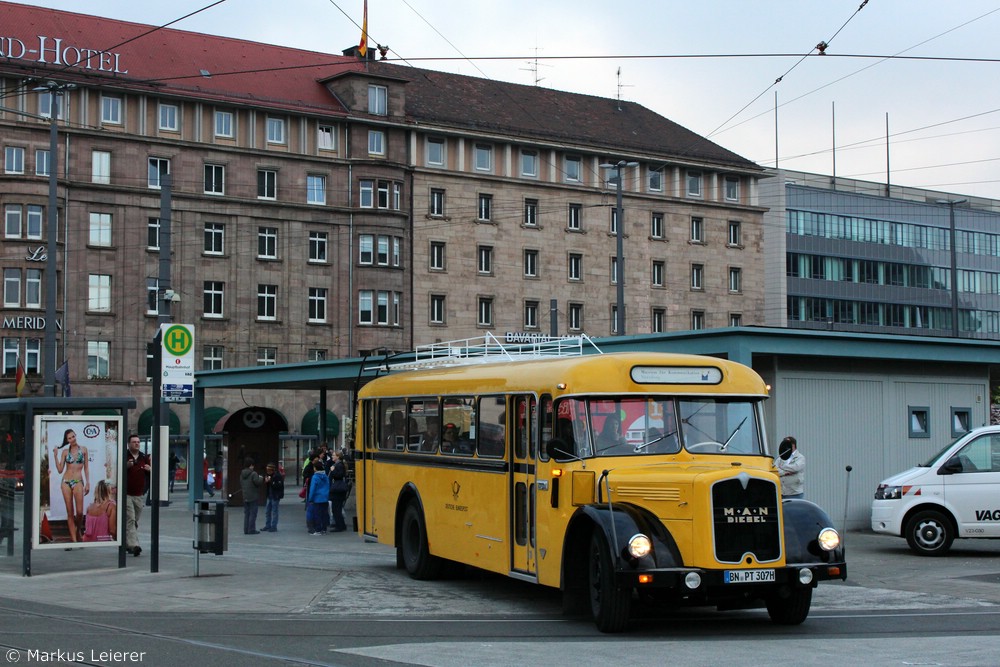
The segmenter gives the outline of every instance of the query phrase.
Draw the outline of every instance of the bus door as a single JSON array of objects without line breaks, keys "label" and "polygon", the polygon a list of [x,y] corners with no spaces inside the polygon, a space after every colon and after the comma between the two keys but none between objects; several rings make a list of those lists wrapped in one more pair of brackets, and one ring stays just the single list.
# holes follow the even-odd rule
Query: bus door
[{"label": "bus door", "polygon": [[510,521],[511,571],[536,575],[535,483],[537,410],[535,397],[530,395],[512,396],[508,417],[509,425],[508,432],[511,436],[511,445],[508,449],[510,458]]}]

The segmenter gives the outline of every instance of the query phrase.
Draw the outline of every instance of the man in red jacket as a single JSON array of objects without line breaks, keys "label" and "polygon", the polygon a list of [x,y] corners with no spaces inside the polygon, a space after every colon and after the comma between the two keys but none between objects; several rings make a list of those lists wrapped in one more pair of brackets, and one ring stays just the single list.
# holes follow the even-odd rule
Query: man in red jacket
[{"label": "man in red jacket", "polygon": [[134,434],[129,436],[126,469],[126,516],[125,537],[126,551],[138,557],[141,552],[141,548],[138,543],[137,527],[145,501],[147,477],[151,469],[150,458],[140,451],[140,437]]}]

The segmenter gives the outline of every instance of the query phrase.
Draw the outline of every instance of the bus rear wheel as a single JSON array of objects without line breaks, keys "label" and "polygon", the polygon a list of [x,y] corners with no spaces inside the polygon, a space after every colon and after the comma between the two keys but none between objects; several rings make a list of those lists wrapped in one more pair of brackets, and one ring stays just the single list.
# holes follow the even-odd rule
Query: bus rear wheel
[{"label": "bus rear wheel", "polygon": [[602,531],[596,527],[591,536],[588,569],[588,579],[591,611],[595,624],[601,632],[610,633],[621,632],[625,627],[628,619],[632,592],[630,588],[619,586],[615,580],[614,563],[609,545]]},{"label": "bus rear wheel", "polygon": [[397,548],[397,561],[401,560],[406,569],[412,578],[420,580],[434,579],[439,575],[442,567],[442,560],[430,554],[425,522],[420,507],[414,502],[410,502],[404,511],[400,529],[400,538]]}]

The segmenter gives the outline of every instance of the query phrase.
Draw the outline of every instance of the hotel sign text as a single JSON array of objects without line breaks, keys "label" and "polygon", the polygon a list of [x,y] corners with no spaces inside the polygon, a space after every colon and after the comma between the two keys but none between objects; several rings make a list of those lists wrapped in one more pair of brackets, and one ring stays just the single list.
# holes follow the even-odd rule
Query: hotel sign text
[{"label": "hotel sign text", "polygon": [[65,44],[61,38],[55,38],[39,35],[36,41],[25,42],[16,37],[0,36],[0,57],[16,60],[24,60],[41,64],[51,64],[117,74],[127,74],[128,70],[121,69],[120,60],[121,54]]}]

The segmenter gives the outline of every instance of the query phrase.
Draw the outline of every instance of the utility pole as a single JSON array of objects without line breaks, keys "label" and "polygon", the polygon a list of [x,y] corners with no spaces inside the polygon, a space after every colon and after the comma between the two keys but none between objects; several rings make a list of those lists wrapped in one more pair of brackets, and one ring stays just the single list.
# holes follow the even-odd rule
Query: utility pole
[{"label": "utility pole", "polygon": [[955,206],[964,203],[968,200],[964,198],[953,200],[937,200],[936,203],[949,206],[950,251],[951,301],[952,337],[959,338],[958,303],[957,243],[957,236],[955,214]]},{"label": "utility pole", "polygon": [[617,297],[615,334],[620,336],[625,335],[624,269],[623,244],[624,225],[623,214],[623,196],[622,167],[637,167],[639,162],[628,162],[620,160],[616,163],[603,163],[598,166],[607,169],[615,169],[616,175],[616,222],[615,226],[616,240],[616,277]]},{"label": "utility pole", "polygon": [[157,301],[158,325],[155,354],[161,362],[156,364],[153,385],[154,421],[152,439],[152,447],[151,530],[151,572],[158,572],[159,518],[161,479],[164,470],[169,470],[169,466],[165,463],[169,455],[169,407],[163,399],[162,386],[163,377],[162,364],[162,325],[171,323],[171,305],[174,291],[170,289],[171,258],[171,174],[160,174],[161,199],[159,223],[159,270],[156,297]]}]

